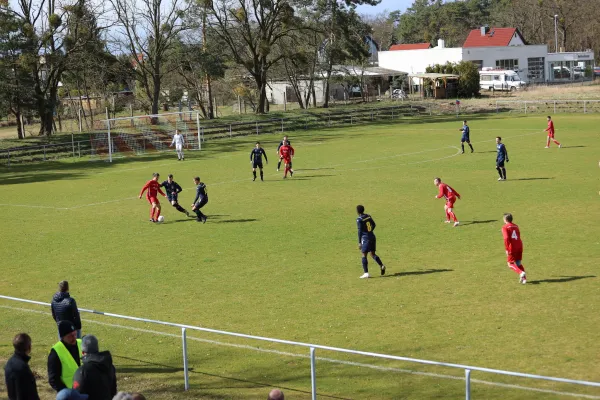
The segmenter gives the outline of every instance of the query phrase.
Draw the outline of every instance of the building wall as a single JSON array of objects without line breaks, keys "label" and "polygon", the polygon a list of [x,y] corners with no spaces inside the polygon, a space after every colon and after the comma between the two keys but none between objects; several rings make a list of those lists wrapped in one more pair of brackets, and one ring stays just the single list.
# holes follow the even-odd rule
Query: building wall
[{"label": "building wall", "polygon": [[[408,72],[412,74],[419,73],[424,73],[427,66],[449,62],[456,63],[462,61],[476,61],[483,67],[497,68],[497,60],[517,60],[519,74],[524,81],[528,81],[529,58],[545,58],[541,65],[545,65],[545,59],[547,55],[547,45],[535,45],[521,46],[515,45],[506,47],[483,47],[461,48],[438,48],[420,50],[386,51],[379,53],[379,66],[391,69]],[[544,73],[540,80],[547,80],[549,75],[546,67]]]},{"label": "building wall", "polygon": [[[528,76],[529,62],[529,58],[547,58],[547,45],[528,45],[526,46],[490,47],[462,48],[463,60],[468,61],[482,61],[481,67],[486,67],[497,68],[497,60],[518,60],[518,71],[520,78],[526,82],[530,80]],[[545,67],[543,80],[548,80],[548,71]]]},{"label": "building wall", "polygon": [[379,52],[379,66],[385,68],[394,70],[407,72],[411,74],[422,73],[426,72],[426,67],[438,64],[443,64],[448,61],[453,62],[460,62],[462,59],[462,48],[443,48],[438,47],[431,49],[411,50],[385,51]]}]

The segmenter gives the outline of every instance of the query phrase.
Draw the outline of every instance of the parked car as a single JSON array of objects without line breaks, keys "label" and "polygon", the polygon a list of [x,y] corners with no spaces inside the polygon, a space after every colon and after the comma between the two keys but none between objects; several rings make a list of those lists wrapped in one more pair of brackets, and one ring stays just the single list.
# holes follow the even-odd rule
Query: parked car
[{"label": "parked car", "polygon": [[594,77],[595,76],[600,76],[600,66],[595,66],[593,70]]},{"label": "parked car", "polygon": [[585,75],[585,69],[582,67],[576,66],[578,67],[574,67],[573,70],[572,74],[574,79],[576,79],[583,78]]}]

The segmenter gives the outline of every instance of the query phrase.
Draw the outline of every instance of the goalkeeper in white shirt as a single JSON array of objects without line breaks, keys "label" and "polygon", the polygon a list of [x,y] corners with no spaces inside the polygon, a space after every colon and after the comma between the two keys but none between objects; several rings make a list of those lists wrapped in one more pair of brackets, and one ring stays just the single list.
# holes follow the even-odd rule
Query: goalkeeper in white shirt
[{"label": "goalkeeper in white shirt", "polygon": [[183,145],[184,147],[184,139],[183,135],[179,133],[179,130],[176,130],[171,145],[168,147],[173,147],[171,146],[175,145],[178,159],[179,161],[184,160]]}]

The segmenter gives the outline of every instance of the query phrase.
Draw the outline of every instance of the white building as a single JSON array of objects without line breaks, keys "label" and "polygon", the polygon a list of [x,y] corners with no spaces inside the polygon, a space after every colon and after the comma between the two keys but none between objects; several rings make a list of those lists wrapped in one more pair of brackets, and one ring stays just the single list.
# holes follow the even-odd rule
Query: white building
[{"label": "white building", "polygon": [[586,68],[593,66],[594,55],[592,51],[588,51],[573,53],[548,53],[547,45],[527,45],[517,28],[493,28],[483,27],[471,31],[462,47],[454,48],[446,48],[443,40],[438,40],[438,46],[432,49],[428,43],[409,45],[395,45],[388,51],[379,52],[378,62],[380,67],[403,71],[407,71],[412,74],[425,72],[426,67],[449,62],[472,61],[481,69],[487,67],[516,70],[523,81],[530,82],[548,82],[580,79],[584,77]]}]

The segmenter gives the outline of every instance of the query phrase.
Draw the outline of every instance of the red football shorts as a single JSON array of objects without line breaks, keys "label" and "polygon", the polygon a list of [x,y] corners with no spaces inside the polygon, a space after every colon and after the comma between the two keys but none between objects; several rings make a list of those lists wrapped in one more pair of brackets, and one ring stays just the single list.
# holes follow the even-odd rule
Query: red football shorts
[{"label": "red football shorts", "polygon": [[449,198],[448,200],[447,198],[446,207],[449,208],[455,208],[453,207],[456,200],[456,198]]},{"label": "red football shorts", "polygon": [[550,133],[549,131],[548,136],[548,137],[554,139],[554,133]]},{"label": "red football shorts", "polygon": [[522,249],[521,251],[509,253],[507,257],[507,262],[510,263],[516,263],[516,261],[521,261],[522,259]]},{"label": "red football shorts", "polygon": [[158,198],[156,197],[149,197],[147,198],[150,204],[160,204]]},{"label": "red football shorts", "polygon": [[290,157],[285,158],[284,156],[283,160],[285,164],[290,164],[291,162],[291,157]]}]

